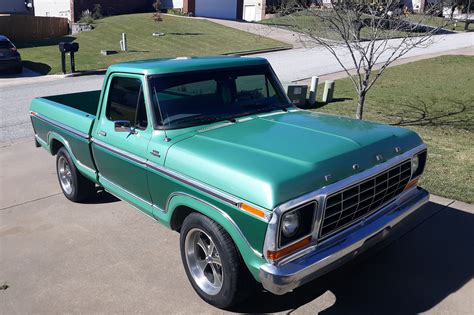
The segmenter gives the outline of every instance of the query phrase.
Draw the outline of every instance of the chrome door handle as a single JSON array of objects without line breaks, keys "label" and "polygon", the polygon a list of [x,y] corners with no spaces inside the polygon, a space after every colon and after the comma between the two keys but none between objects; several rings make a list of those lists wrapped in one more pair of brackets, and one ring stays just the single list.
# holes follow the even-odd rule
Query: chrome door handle
[{"label": "chrome door handle", "polygon": [[150,153],[155,156],[158,157],[160,157],[160,155],[159,151],[155,150],[152,150]]},{"label": "chrome door handle", "polygon": [[105,131],[99,131],[98,134],[105,137],[107,134]]}]

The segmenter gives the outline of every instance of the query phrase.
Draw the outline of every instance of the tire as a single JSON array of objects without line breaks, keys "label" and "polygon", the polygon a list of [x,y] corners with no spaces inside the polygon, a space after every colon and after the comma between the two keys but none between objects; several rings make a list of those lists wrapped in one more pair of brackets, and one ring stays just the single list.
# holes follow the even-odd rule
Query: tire
[{"label": "tire", "polygon": [[180,241],[181,258],[188,278],[197,294],[204,300],[210,304],[223,309],[227,309],[232,306],[237,304],[251,293],[256,286],[256,282],[250,274],[243,261],[233,241],[228,233],[222,227],[212,220],[198,213],[191,213],[185,220],[181,228]]},{"label": "tire", "polygon": [[67,150],[63,147],[58,150],[56,161],[56,167],[59,184],[64,195],[68,199],[74,202],[79,202],[87,200],[96,192],[95,188],[95,184],[86,178],[78,171],[71,158]]},{"label": "tire", "polygon": [[14,71],[16,74],[21,74],[23,71],[23,66],[21,65],[17,67],[16,67]]}]

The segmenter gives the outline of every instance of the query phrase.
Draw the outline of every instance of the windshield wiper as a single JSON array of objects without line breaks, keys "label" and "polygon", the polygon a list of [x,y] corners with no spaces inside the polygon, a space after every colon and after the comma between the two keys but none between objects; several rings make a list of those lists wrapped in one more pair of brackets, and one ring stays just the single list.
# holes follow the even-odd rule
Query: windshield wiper
[{"label": "windshield wiper", "polygon": [[[248,111],[246,114],[248,115],[258,113],[276,110],[281,110],[285,112],[289,111],[285,107],[281,105],[270,104],[260,107],[255,107],[252,111]],[[251,107],[249,106],[244,106],[247,107]]]},{"label": "windshield wiper", "polygon": [[172,123],[176,124],[179,120],[179,124],[191,123],[195,122],[204,123],[211,123],[221,121],[227,121],[234,123],[237,121],[232,117],[226,116],[193,116],[191,117],[187,117],[175,120],[170,123],[174,124]]}]

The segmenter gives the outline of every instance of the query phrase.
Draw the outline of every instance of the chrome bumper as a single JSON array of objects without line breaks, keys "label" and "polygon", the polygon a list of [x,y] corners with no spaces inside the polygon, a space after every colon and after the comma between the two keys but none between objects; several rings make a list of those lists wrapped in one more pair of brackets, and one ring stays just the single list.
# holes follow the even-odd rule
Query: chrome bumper
[{"label": "chrome bumper", "polygon": [[261,266],[259,273],[260,280],[264,288],[274,294],[281,295],[287,293],[309,281],[313,280],[334,269],[366,249],[371,247],[386,236],[392,227],[396,226],[409,215],[429,201],[429,194],[426,190],[419,188],[414,188],[403,198],[385,207],[391,209],[382,209],[378,212],[385,212],[383,215],[357,229],[352,233],[347,235],[341,240],[331,246],[327,246],[320,248],[317,245],[313,246],[313,250],[301,257],[281,265],[276,265],[268,263]]}]

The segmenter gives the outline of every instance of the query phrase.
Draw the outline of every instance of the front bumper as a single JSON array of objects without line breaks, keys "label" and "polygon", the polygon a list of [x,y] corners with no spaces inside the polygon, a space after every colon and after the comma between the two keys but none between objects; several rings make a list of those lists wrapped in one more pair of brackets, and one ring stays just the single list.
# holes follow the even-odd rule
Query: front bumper
[{"label": "front bumper", "polygon": [[357,229],[332,245],[319,248],[316,244],[311,248],[307,254],[294,260],[280,265],[276,265],[268,263],[260,266],[259,276],[263,286],[268,291],[278,295],[284,294],[310,281],[315,279],[332,270],[354,257],[361,252],[371,247],[383,239],[394,226],[400,226],[403,219],[428,202],[429,198],[429,193],[425,190],[417,187],[408,192],[405,197],[400,199],[380,210],[379,213],[384,213],[383,215]]}]

